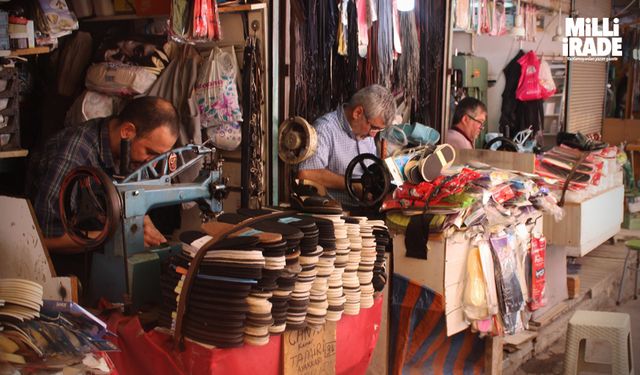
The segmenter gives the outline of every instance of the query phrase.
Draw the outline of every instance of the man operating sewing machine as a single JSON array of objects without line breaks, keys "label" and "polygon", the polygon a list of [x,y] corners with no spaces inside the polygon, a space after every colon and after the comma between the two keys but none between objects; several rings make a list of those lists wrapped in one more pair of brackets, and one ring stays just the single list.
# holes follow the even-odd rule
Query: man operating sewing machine
[{"label": "man operating sewing machine", "polygon": [[318,136],[318,144],[316,153],[311,157],[300,164],[298,177],[313,181],[325,187],[331,195],[345,206],[352,206],[356,203],[347,195],[344,175],[348,165],[357,155],[365,153],[378,154],[373,137],[391,123],[395,115],[396,109],[394,98],[389,90],[379,85],[371,85],[361,89],[354,94],[348,103],[339,105],[335,111],[328,113],[317,119],[314,123]]},{"label": "man operating sewing machine", "polygon": [[[30,192],[38,220],[43,232],[46,246],[54,254],[65,255],[81,253],[84,249],[78,247],[64,231],[60,216],[58,198],[62,182],[67,174],[73,169],[80,166],[98,167],[111,177],[118,172],[121,139],[131,140],[130,168],[134,169],[159,155],[171,150],[177,139],[179,133],[177,113],[172,104],[164,99],[153,97],[143,97],[132,100],[116,117],[91,120],[79,125],[65,128],[47,143],[36,166],[34,184]],[[164,237],[156,228],[147,215],[144,221],[144,238],[145,246],[156,246],[166,241]]]}]

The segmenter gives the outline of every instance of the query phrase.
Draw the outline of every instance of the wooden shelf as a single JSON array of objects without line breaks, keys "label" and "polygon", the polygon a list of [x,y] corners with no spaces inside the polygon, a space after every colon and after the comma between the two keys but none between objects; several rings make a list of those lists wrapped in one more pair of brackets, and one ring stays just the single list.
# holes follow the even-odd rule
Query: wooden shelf
[{"label": "wooden shelf", "polygon": [[[140,16],[136,14],[117,14],[119,15],[107,16],[101,16],[84,18],[79,20],[81,22],[102,22],[125,21],[160,18],[168,18],[169,14],[160,14],[156,15]],[[266,3],[257,3],[253,4],[245,4],[237,5],[219,6],[219,13],[224,13],[245,12],[266,9],[267,5]]]},{"label": "wooden shelf", "polygon": [[31,55],[42,54],[50,52],[50,48],[47,46],[40,46],[42,47],[38,47],[23,49],[12,50],[9,56],[22,56]]},{"label": "wooden shelf", "polygon": [[83,22],[104,22],[121,21],[140,20],[145,19],[164,18],[168,18],[169,16],[168,14],[164,15],[163,14],[155,15],[143,16],[139,16],[135,14],[118,14],[120,15],[106,16],[101,16],[85,18],[78,21]]},{"label": "wooden shelf", "polygon": [[219,6],[218,10],[220,14],[221,13],[227,13],[240,12],[253,11],[257,10],[266,9],[267,5],[266,3],[255,3],[253,4],[230,5],[228,6]]},{"label": "wooden shelf", "polygon": [[18,149],[20,150],[0,151],[0,159],[8,158],[12,158],[25,157],[28,155],[29,151],[25,149]]}]

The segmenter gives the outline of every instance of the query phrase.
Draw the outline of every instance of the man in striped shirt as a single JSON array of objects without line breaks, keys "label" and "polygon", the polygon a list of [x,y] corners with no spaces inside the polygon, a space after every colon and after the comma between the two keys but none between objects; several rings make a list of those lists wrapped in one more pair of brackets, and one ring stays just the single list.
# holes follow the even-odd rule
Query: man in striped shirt
[{"label": "man in striped shirt", "polygon": [[[373,137],[391,123],[395,115],[396,107],[394,98],[389,90],[379,85],[372,85],[361,89],[353,95],[348,103],[339,105],[335,111],[326,114],[317,119],[314,124],[318,137],[317,151],[314,155],[300,164],[298,178],[310,180],[325,187],[329,194],[346,206],[354,206],[355,202],[351,200],[346,192],[345,177],[345,171],[350,161],[360,154],[367,153],[378,155]],[[362,172],[356,169],[353,177],[358,177]]]}]

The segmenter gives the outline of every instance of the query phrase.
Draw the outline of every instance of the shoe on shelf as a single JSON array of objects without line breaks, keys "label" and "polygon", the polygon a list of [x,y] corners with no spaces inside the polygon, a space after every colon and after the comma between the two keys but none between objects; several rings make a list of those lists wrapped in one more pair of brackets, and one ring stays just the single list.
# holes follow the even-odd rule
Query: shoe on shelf
[{"label": "shoe on shelf", "polygon": [[608,146],[608,144],[603,142],[593,140],[588,138],[580,132],[574,133],[562,132],[557,133],[557,145],[561,145],[561,144],[584,151],[595,151],[600,150]]}]

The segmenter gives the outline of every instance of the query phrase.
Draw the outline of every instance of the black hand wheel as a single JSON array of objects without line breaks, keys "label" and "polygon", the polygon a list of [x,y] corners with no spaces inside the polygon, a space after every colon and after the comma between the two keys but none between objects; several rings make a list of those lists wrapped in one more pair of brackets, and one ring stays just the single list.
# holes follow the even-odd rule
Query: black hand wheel
[{"label": "black hand wheel", "polygon": [[84,248],[94,248],[102,244],[112,235],[120,221],[121,209],[120,198],[112,181],[102,170],[91,167],[77,167],[65,176],[60,188],[59,199],[60,218],[66,232],[73,241]]},{"label": "black hand wheel", "polygon": [[496,137],[492,139],[485,145],[485,149],[497,151],[503,151],[518,152],[518,146],[515,142],[508,138],[501,136],[500,137]]},{"label": "black hand wheel", "polygon": [[[380,203],[389,192],[391,185],[391,179],[388,172],[385,167],[383,161],[372,154],[368,153],[359,155],[350,162],[345,172],[345,183],[349,196],[361,206],[368,207],[373,207]],[[357,165],[361,165],[362,175],[358,178],[354,178],[353,174]],[[360,184],[362,188],[359,192],[355,187],[356,184]],[[372,162],[367,166],[365,162],[367,160]]]}]

